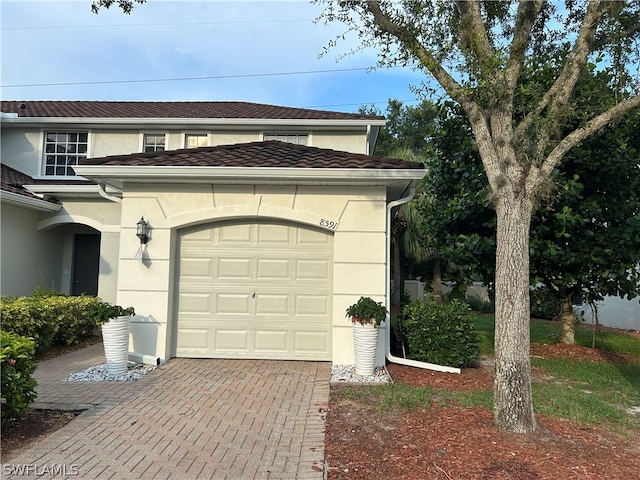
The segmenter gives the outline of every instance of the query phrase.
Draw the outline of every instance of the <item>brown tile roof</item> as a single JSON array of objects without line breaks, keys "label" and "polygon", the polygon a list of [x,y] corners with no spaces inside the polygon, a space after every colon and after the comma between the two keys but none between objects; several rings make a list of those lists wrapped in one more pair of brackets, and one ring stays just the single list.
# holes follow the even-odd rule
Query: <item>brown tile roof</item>
[{"label": "brown tile roof", "polygon": [[[34,179],[30,176],[6,165],[2,164],[0,167],[0,190],[17,194],[27,197],[42,200],[42,198],[34,194],[23,187],[25,185],[94,185],[94,182],[83,180],[71,180],[67,179],[63,180],[47,179],[42,180],[38,179]],[[48,199],[52,204],[57,202],[53,199]]]},{"label": "brown tile roof", "polygon": [[19,117],[60,117],[83,118],[172,118],[251,119],[333,120],[383,120],[385,117],[353,113],[346,113],[277,106],[245,102],[131,102],[105,101],[3,101],[1,103],[1,111],[5,113],[17,113]]},{"label": "brown tile roof", "polygon": [[0,165],[0,187],[2,191],[9,192],[33,198],[39,198],[22,187],[24,184],[28,184],[32,182],[33,178],[14,169],[4,164]]},{"label": "brown tile roof", "polygon": [[277,141],[262,141],[249,143],[155,152],[81,159],[80,165],[145,166],[196,166],[231,167],[328,168],[391,169],[424,169],[422,164],[398,159],[373,156],[299,145]]}]

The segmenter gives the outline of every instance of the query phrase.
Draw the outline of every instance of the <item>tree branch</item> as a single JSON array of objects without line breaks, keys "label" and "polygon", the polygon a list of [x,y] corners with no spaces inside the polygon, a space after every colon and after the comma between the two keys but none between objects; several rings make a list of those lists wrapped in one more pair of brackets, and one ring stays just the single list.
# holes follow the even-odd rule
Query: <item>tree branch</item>
[{"label": "tree branch", "polygon": [[462,105],[468,104],[472,100],[470,96],[466,94],[463,88],[442,66],[436,59],[432,52],[425,48],[419,41],[414,33],[409,30],[406,26],[398,24],[391,19],[389,15],[383,12],[377,0],[368,0],[366,6],[369,12],[372,14],[374,23],[382,32],[397,38],[404,47],[411,52],[419,59],[421,64],[427,69],[451,97]]},{"label": "tree branch", "polygon": [[592,119],[584,126],[575,130],[564,138],[549,154],[541,167],[541,173],[547,176],[551,175],[552,171],[556,168],[566,153],[580,142],[604,127],[613,123],[627,113],[637,108],[640,108],[640,95],[636,95],[620,103],[603,113]]},{"label": "tree branch", "polygon": [[488,79],[495,79],[496,69],[493,62],[494,52],[489,41],[480,10],[480,3],[477,1],[461,0],[456,2],[456,6],[461,18],[458,28],[458,32],[460,37],[460,46],[467,59],[468,64],[477,63],[481,71],[481,77]]},{"label": "tree branch", "polygon": [[541,116],[547,109],[545,127],[540,130],[537,135],[538,155],[542,156],[542,152],[546,146],[551,130],[551,126],[556,120],[562,106],[566,104],[585,65],[588,56],[591,51],[595,33],[600,19],[606,9],[600,0],[592,0],[589,4],[577,38],[571,51],[565,59],[562,71],[552,86],[545,94],[537,106],[527,115],[516,129],[515,134],[515,139],[521,139],[526,136],[526,132],[533,122]]},{"label": "tree branch", "polygon": [[542,0],[529,1],[525,0],[519,3],[514,31],[514,35],[511,45],[509,59],[506,70],[506,79],[507,85],[504,90],[514,92],[524,64],[527,49],[529,45],[532,27],[545,2]]}]

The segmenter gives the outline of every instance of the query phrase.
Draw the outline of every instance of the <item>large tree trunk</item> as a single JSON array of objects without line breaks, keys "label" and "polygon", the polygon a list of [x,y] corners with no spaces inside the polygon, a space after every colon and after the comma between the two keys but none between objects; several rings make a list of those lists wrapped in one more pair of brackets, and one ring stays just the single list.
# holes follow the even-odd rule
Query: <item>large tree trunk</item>
[{"label": "large tree trunk", "polygon": [[496,276],[495,376],[494,383],[494,421],[500,429],[517,433],[533,433],[537,427],[531,396],[530,339],[529,261],[529,234],[532,209],[532,203],[522,191],[519,195],[505,188],[496,198],[497,225]]},{"label": "large tree trunk", "polygon": [[573,308],[571,295],[565,297],[561,300],[560,309],[560,318],[562,327],[560,340],[562,344],[575,345],[575,338],[574,334],[575,330],[576,316]]}]

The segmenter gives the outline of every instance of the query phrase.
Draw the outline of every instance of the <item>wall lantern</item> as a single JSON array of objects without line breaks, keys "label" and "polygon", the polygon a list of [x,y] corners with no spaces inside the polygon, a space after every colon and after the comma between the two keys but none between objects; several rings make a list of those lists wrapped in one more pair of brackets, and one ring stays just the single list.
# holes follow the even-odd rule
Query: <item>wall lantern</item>
[{"label": "wall lantern", "polygon": [[145,244],[147,243],[149,239],[148,235],[149,227],[148,223],[144,220],[144,217],[140,217],[142,218],[137,222],[137,232],[136,234],[139,239],[141,244]]}]

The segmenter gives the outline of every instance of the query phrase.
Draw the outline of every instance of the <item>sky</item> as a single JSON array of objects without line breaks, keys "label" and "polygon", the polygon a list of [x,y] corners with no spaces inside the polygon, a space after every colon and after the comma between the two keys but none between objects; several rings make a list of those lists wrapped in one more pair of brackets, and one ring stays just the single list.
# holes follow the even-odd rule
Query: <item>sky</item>
[{"label": "sky", "polygon": [[414,106],[419,100],[410,87],[420,85],[426,76],[409,68],[387,68],[370,71],[378,59],[376,50],[361,50],[351,55],[343,55],[360,45],[353,33],[324,55],[319,56],[332,39],[346,31],[345,25],[314,22],[325,7],[302,0],[276,1],[183,1],[149,0],[127,15],[115,6],[96,15],[91,12],[91,0],[58,1],[54,0],[0,0],[1,33],[1,98],[7,100],[231,101],[245,101],[295,107],[355,112],[363,105],[374,105],[383,113],[389,99],[397,99]]}]

